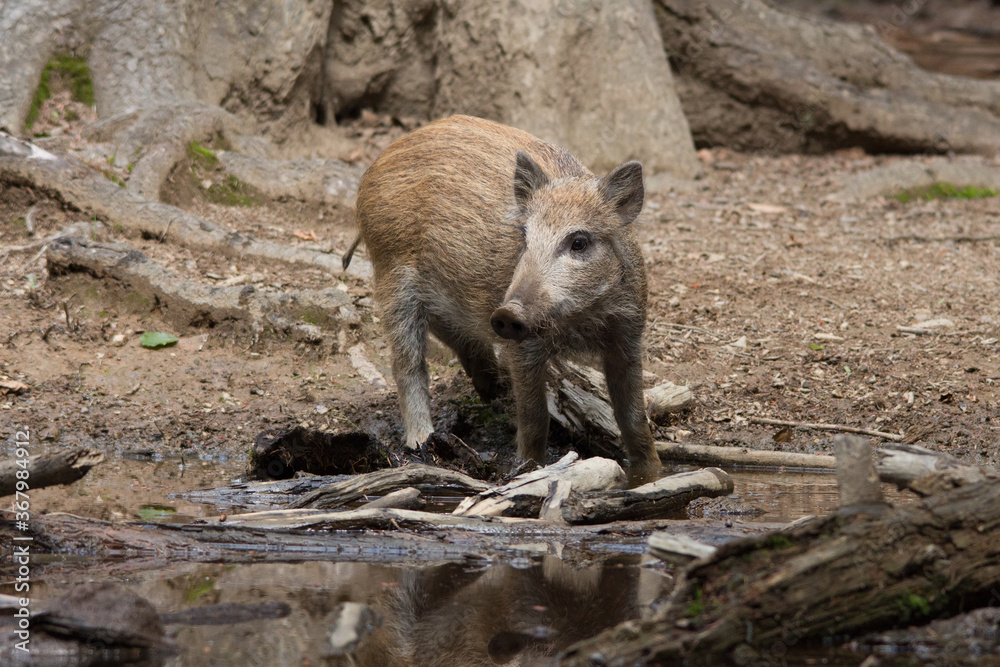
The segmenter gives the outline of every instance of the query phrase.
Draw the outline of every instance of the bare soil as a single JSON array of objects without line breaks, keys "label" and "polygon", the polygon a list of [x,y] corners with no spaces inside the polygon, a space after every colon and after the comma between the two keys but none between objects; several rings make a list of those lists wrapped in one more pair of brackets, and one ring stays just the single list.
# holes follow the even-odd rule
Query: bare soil
[{"label": "bare soil", "polygon": [[[694,408],[657,427],[660,439],[831,454],[833,433],[753,425],[749,416],[860,426],[901,434],[909,441],[977,463],[997,464],[997,350],[1000,327],[998,288],[1000,198],[902,203],[887,197],[852,206],[826,201],[845,177],[903,158],[849,152],[827,156],[757,156],[716,149],[699,151],[707,175],[697,182],[660,184],[653,177],[638,228],[646,258],[650,287],[646,369],[659,378],[692,386],[698,399]],[[21,380],[30,390],[0,396],[0,419],[7,448],[12,447],[15,429],[29,427],[35,454],[50,447],[79,444],[102,448],[115,458],[148,457],[167,463],[133,480],[134,494],[146,488],[150,498],[242,473],[255,435],[264,429],[299,425],[366,428],[396,447],[401,429],[393,390],[374,386],[353,367],[345,348],[361,341],[371,362],[389,378],[388,352],[367,283],[299,266],[238,261],[160,243],[157,239],[124,238],[111,224],[97,234],[129,243],[181,276],[213,284],[251,284],[259,289],[322,288],[337,283],[352,296],[363,320],[338,350],[270,338],[256,343],[232,331],[190,328],[177,346],[151,351],[138,345],[141,331],[170,331],[153,303],[131,302],[114,286],[80,274],[49,277],[36,249],[4,251],[37,241],[86,216],[35,190],[0,183],[0,380]],[[257,200],[247,207],[212,204],[181,167],[163,198],[224,227],[291,244],[309,242],[342,252],[354,237],[353,221],[343,211],[314,204]],[[444,428],[462,428],[455,407],[479,402],[451,352],[437,345],[430,358],[435,412]],[[328,138],[337,147],[354,140],[353,157],[363,165],[404,129],[386,124]],[[95,509],[94,498],[76,498],[64,491],[41,491],[35,502],[103,516],[134,515],[134,501],[118,489],[116,507]],[[479,423],[479,446],[510,450],[511,427],[491,409]],[[927,336],[903,333],[897,328],[941,319]],[[191,461],[220,463],[211,474],[191,474]]]}]

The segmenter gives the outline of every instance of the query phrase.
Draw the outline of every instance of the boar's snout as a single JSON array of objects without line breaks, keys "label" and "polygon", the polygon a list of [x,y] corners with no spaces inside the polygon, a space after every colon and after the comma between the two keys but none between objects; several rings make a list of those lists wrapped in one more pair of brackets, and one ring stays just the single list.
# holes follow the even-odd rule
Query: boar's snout
[{"label": "boar's snout", "polygon": [[492,327],[496,334],[502,338],[521,342],[529,335],[529,329],[525,319],[523,306],[519,302],[511,301],[494,311],[490,321]]}]

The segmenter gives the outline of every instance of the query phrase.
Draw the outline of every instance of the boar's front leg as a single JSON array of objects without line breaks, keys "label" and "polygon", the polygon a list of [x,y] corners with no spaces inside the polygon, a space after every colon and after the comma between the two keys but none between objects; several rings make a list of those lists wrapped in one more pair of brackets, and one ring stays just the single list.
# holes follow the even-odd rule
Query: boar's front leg
[{"label": "boar's front leg", "polygon": [[549,416],[546,396],[547,356],[542,348],[523,342],[511,351],[510,369],[517,414],[517,453],[519,457],[533,460],[544,466],[546,462],[546,450],[549,422]]},{"label": "boar's front leg", "polygon": [[433,431],[430,412],[429,377],[425,358],[427,339],[427,318],[425,309],[417,296],[413,283],[404,270],[377,285],[377,298],[382,305],[382,315],[392,354],[392,371],[397,386],[398,398],[404,426],[404,446],[413,449],[419,448]]},{"label": "boar's front leg", "polygon": [[619,340],[619,344],[613,345],[604,354],[604,372],[614,414],[622,435],[622,441],[628,455],[631,474],[651,475],[659,471],[662,466],[655,448],[645,413],[644,400],[641,383],[642,375],[641,350],[638,345],[631,345]]}]

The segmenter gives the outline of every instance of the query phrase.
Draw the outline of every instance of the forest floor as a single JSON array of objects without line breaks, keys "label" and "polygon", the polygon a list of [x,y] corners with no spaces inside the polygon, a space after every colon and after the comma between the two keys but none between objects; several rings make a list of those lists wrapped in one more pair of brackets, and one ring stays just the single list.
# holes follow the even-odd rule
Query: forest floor
[{"label": "forest floor", "polygon": [[[866,155],[855,150],[827,156],[764,156],[700,150],[705,177],[687,184],[653,176],[636,230],[641,239],[650,285],[645,368],[657,378],[691,386],[696,404],[657,427],[660,440],[830,454],[835,433],[753,424],[748,417],[840,424],[894,433],[911,442],[976,463],[1000,464],[998,405],[1000,314],[1000,197],[902,202],[887,196],[849,205],[828,200],[850,176],[900,160],[923,162],[931,158]],[[349,294],[362,317],[337,350],[273,338],[255,342],[220,328],[173,330],[154,305],[124,301],[114,286],[81,273],[50,277],[35,252],[9,253],[0,265],[0,381],[25,383],[30,389],[0,391],[0,422],[8,448],[17,429],[30,428],[33,454],[53,446],[88,445],[109,452],[111,469],[130,458],[203,462],[208,472],[166,464],[123,487],[120,479],[87,499],[53,489],[53,504],[107,518],[133,515],[137,500],[162,498],[165,491],[216,485],[242,473],[254,438],[261,430],[304,424],[335,428],[360,426],[398,448],[400,429],[386,343],[366,281],[301,266],[245,261],[125,235],[113,225],[103,225],[99,237],[125,241],[177,275],[210,285],[252,285],[263,292],[336,286]],[[343,252],[355,235],[351,213],[331,206],[255,198],[231,206],[210,202],[205,175],[192,162],[179,165],[161,198],[225,228],[292,245],[307,243]],[[90,215],[67,207],[41,191],[0,182],[0,251],[38,240]],[[479,403],[470,383],[448,350],[439,345],[430,353],[434,414],[447,430],[461,427],[460,407]],[[336,135],[341,158],[362,166],[404,129],[365,117]],[[382,388],[358,371],[346,349],[358,343],[390,384]],[[474,446],[511,450],[512,428],[501,419],[478,425],[496,432]],[[181,337],[177,346],[150,351],[138,343],[142,331],[169,331]],[[900,327],[926,330],[907,334]]]}]

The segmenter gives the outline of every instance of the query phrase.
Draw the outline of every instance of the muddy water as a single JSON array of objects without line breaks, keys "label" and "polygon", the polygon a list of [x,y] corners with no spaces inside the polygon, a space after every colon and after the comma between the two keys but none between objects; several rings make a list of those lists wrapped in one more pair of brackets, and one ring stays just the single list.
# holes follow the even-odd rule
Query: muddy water
[{"label": "muddy water", "polygon": [[[285,618],[234,623],[169,626],[183,652],[171,665],[277,665],[322,663],[340,602],[364,602],[380,614],[381,624],[356,656],[359,665],[457,665],[536,664],[576,641],[623,621],[651,615],[656,601],[671,590],[673,569],[643,554],[642,539],[604,544],[600,554],[572,561],[561,559],[558,544],[525,545],[521,557],[457,563],[429,562],[418,554],[391,554],[379,563],[337,562],[343,555],[320,561],[226,565],[181,563],[149,569],[80,556],[48,563],[32,592],[36,601],[61,594],[83,579],[119,581],[147,599],[162,613],[224,603],[254,604],[273,600],[287,604],[292,612]],[[39,490],[32,499],[36,510],[63,511],[104,519],[187,521],[219,513],[216,507],[189,502],[176,495],[180,490],[220,486],[236,478],[244,463],[224,460],[132,458],[108,461],[71,488]],[[735,481],[734,495],[718,501],[705,516],[746,521],[787,522],[806,515],[833,511],[837,503],[835,477],[828,473],[757,470],[729,470]],[[438,507],[445,512],[454,500],[440,497]]]}]

